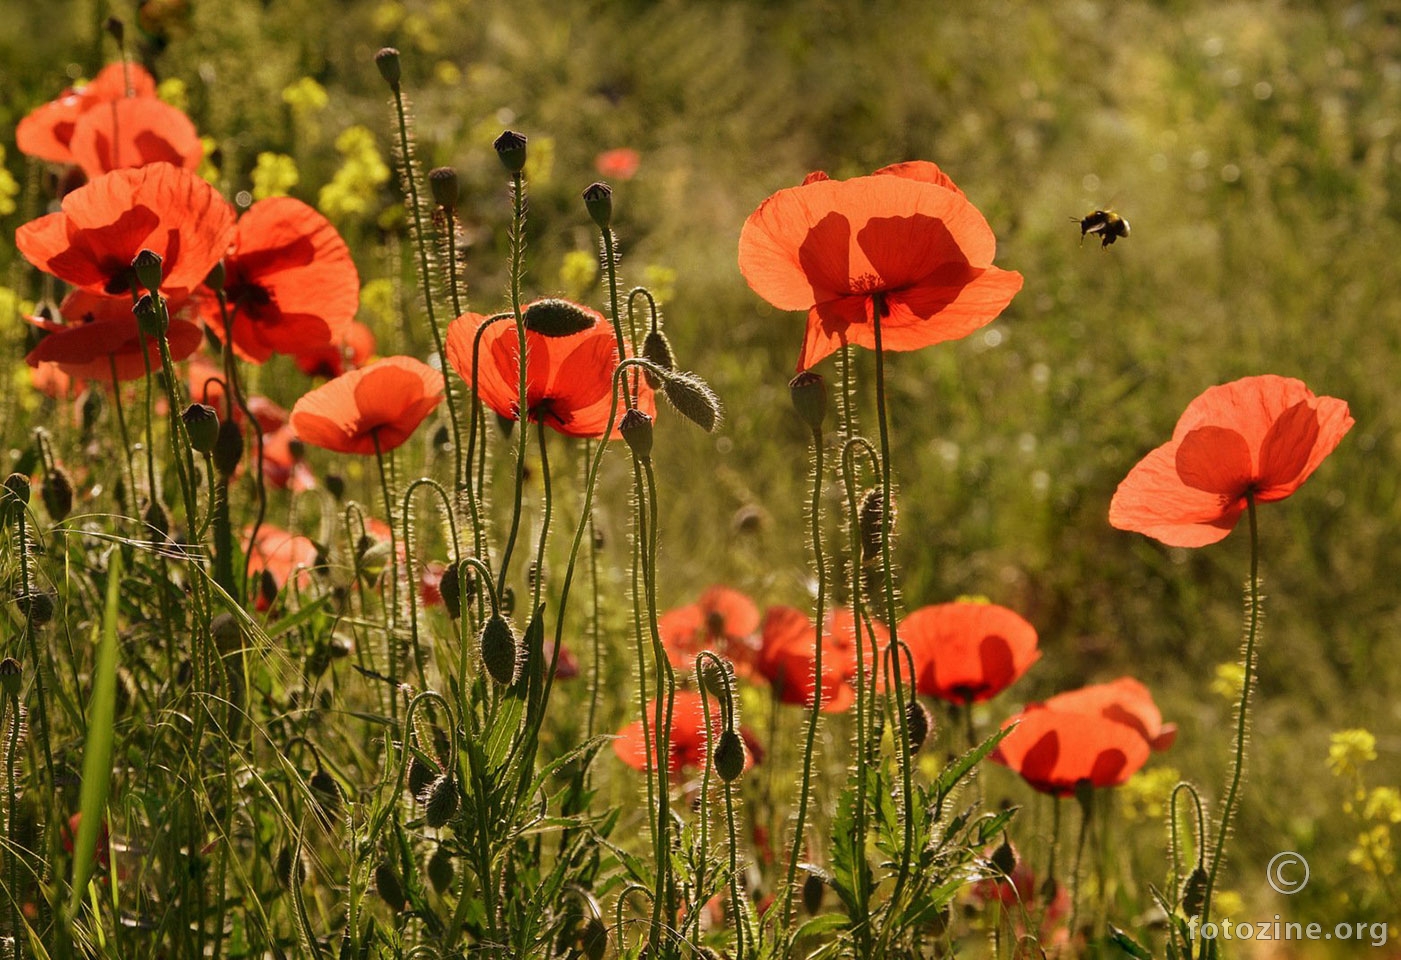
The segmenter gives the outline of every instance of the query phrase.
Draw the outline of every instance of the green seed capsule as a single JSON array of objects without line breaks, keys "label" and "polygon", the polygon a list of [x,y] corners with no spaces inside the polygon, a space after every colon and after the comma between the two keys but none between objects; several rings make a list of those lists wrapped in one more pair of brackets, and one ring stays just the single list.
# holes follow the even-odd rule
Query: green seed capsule
[{"label": "green seed capsule", "polygon": [[515,682],[520,669],[521,653],[520,645],[509,622],[498,614],[489,618],[484,626],[479,639],[481,657],[487,672],[494,681],[502,685],[509,685]]}]

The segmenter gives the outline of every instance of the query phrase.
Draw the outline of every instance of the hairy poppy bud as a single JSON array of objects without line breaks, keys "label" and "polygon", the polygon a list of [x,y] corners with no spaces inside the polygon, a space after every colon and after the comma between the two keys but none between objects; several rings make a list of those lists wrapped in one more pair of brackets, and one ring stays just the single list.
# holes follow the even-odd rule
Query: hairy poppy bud
[{"label": "hairy poppy bud", "polygon": [[905,732],[910,751],[917,752],[928,738],[932,725],[931,716],[927,708],[916,699],[912,699],[906,704],[905,713]]},{"label": "hairy poppy bud", "polygon": [[305,862],[299,851],[294,852],[292,846],[285,846],[279,851],[276,861],[276,875],[279,882],[285,887],[299,886],[306,880],[306,867]]},{"label": "hairy poppy bud", "polygon": [[612,211],[612,189],[608,184],[600,181],[592,184],[583,191],[582,196],[587,212],[600,229],[606,230],[610,227]]},{"label": "hairy poppy bud", "polygon": [[241,629],[238,622],[234,616],[227,612],[221,612],[212,619],[210,623],[211,636],[221,653],[226,654],[234,650],[241,641]]},{"label": "hairy poppy bud", "polygon": [[707,432],[712,432],[718,424],[721,412],[718,398],[704,381],[691,373],[673,373],[664,382],[663,391],[667,399],[677,411]]},{"label": "hairy poppy bud", "polygon": [[120,46],[124,42],[125,30],[124,21],[120,18],[116,16],[110,16],[104,21],[103,28]]},{"label": "hairy poppy bud", "polygon": [[895,522],[895,517],[892,511],[887,524],[885,517],[886,507],[882,491],[876,488],[871,488],[864,493],[858,506],[858,524],[861,546],[861,563],[865,565],[872,564],[879,558],[887,529],[893,534]]},{"label": "hairy poppy bud", "polygon": [[156,534],[156,538],[160,540],[167,539],[169,532],[169,517],[164,507],[159,500],[152,499],[143,516],[144,523]]},{"label": "hairy poppy bud", "polygon": [[15,523],[30,500],[31,492],[31,483],[29,477],[20,473],[12,473],[6,478],[0,491],[0,514],[5,524]]},{"label": "hairy poppy bud", "polygon": [[450,617],[456,619],[460,616],[462,600],[472,601],[475,596],[475,574],[469,565],[460,565],[456,562],[451,562],[445,568],[439,586],[439,591]]},{"label": "hairy poppy bud", "polygon": [[209,454],[213,452],[219,435],[220,420],[214,407],[201,403],[190,403],[180,415],[188,433],[191,448],[202,454]]},{"label": "hairy poppy bud", "polygon": [[566,337],[592,328],[596,322],[593,315],[576,304],[562,299],[551,298],[540,300],[530,304],[523,313],[523,322],[526,329],[547,337]]},{"label": "hairy poppy bud", "polygon": [[47,472],[41,486],[41,498],[51,518],[56,522],[60,522],[68,516],[72,509],[74,492],[72,482],[66,470],[60,467],[55,467]]},{"label": "hairy poppy bud", "polygon": [[821,375],[805,370],[792,379],[789,384],[791,399],[799,418],[814,432],[821,432],[825,417],[827,404],[825,381]]},{"label": "hairy poppy bud", "polygon": [[391,47],[385,47],[377,51],[374,58],[377,67],[383,78],[394,92],[399,89],[401,77],[400,56],[398,49]]},{"label": "hairy poppy bud", "polygon": [[211,269],[207,275],[205,281],[205,285],[211,290],[217,292],[223,290],[226,282],[226,268],[223,260],[219,260]]},{"label": "hairy poppy bud", "polygon": [[376,890],[379,896],[390,908],[396,912],[402,911],[406,903],[403,887],[397,874],[388,861],[383,861],[375,868],[374,875]]},{"label": "hairy poppy bud", "polygon": [[606,953],[608,945],[608,930],[604,923],[596,917],[591,917],[586,921],[579,937],[579,946],[584,956],[589,960],[602,960]]},{"label": "hairy poppy bud", "polygon": [[456,210],[459,200],[459,185],[457,173],[452,167],[443,166],[432,169],[428,174],[431,192],[434,200],[438,205],[448,211]]},{"label": "hairy poppy bud", "polygon": [[440,845],[429,859],[427,866],[427,871],[430,882],[436,891],[441,895],[451,887],[454,876],[453,860],[446,847]]},{"label": "hairy poppy bud", "polygon": [[308,785],[324,817],[329,819],[337,814],[342,800],[342,793],[339,785],[332,775],[322,768],[318,768],[308,780]]},{"label": "hairy poppy bud", "polygon": [[825,892],[825,883],[820,875],[810,872],[804,881],[802,889],[802,897],[804,908],[809,915],[815,915],[820,912]]},{"label": "hairy poppy bud", "polygon": [[1190,918],[1200,916],[1204,905],[1206,887],[1209,878],[1202,866],[1198,865],[1194,869],[1185,882],[1182,895],[1182,908],[1185,915]]},{"label": "hairy poppy bud", "polygon": [[428,826],[438,828],[446,824],[456,811],[458,806],[458,797],[456,783],[449,777],[445,775],[437,778],[425,791],[425,820]]},{"label": "hairy poppy bud", "polygon": [[721,732],[713,756],[715,769],[720,778],[727,783],[734,782],[744,770],[745,753],[742,739],[733,729],[726,729]]},{"label": "hairy poppy bud", "polygon": [[12,657],[6,657],[0,664],[0,692],[12,699],[17,698],[20,692],[22,680],[22,667],[19,661]]},{"label": "hairy poppy bud", "polygon": [[133,260],[131,265],[138,281],[143,288],[154,295],[159,290],[162,280],[162,259],[160,255],[148,249],[142,249]]},{"label": "hairy poppy bud", "polygon": [[515,682],[519,672],[521,656],[521,649],[510,623],[498,613],[489,618],[483,627],[479,640],[480,653],[487,672],[494,681],[502,685],[509,685]]},{"label": "hairy poppy bud", "polygon": [[104,403],[103,396],[98,390],[90,389],[83,396],[80,412],[82,430],[85,436],[92,431],[101,415]]},{"label": "hairy poppy bud", "polygon": [[638,408],[629,408],[619,422],[619,430],[634,456],[640,461],[649,461],[653,445],[654,436],[652,418]]},{"label": "hairy poppy bud", "polygon": [[995,849],[989,860],[992,867],[1005,877],[1010,877],[1015,869],[1018,861],[1017,855],[1009,840],[1004,838],[1003,842]]},{"label": "hairy poppy bud", "polygon": [[20,612],[24,614],[31,624],[37,627],[45,625],[51,621],[54,613],[54,601],[51,595],[42,591],[19,596],[17,602]]},{"label": "hairy poppy bud", "polygon": [[215,468],[222,477],[229,478],[236,470],[244,452],[244,445],[241,430],[236,422],[231,419],[218,424],[215,443],[212,450]]},{"label": "hairy poppy bud", "polygon": [[[675,367],[674,356],[668,339],[660,329],[653,329],[648,332],[644,339],[641,354],[644,358],[666,371],[673,371]],[[648,384],[654,389],[661,387],[663,380],[649,369],[644,369],[645,374]]]},{"label": "hairy poppy bud", "polygon": [[416,755],[410,759],[407,774],[407,784],[410,794],[416,798],[422,796],[427,787],[441,774],[433,764],[420,760]]},{"label": "hairy poppy bud", "polygon": [[514,131],[506,130],[492,143],[500,160],[509,174],[519,174],[525,167],[527,156],[527,137]]}]

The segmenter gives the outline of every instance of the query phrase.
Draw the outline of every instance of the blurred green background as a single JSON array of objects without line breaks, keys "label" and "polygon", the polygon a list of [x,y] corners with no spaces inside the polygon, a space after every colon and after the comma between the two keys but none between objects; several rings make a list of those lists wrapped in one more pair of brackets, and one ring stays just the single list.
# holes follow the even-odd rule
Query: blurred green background
[{"label": "blurred green background", "polygon": [[[218,143],[218,177],[230,196],[253,187],[260,152],[289,156],[300,178],[290,192],[315,204],[334,177],[365,205],[335,217],[353,245],[364,281],[405,279],[381,288],[416,309],[398,189],[336,149],[342,131],[362,124],[391,161],[391,111],[371,56],[383,44],[400,47],[423,167],[451,163],[462,175],[468,301],[483,313],[503,304],[507,195],[490,142],[506,126],[532,137],[528,292],[572,294],[601,307],[606,295],[586,269],[598,241],[578,198],[601,151],[627,146],[640,154],[635,178],[614,182],[624,281],[657,289],[680,364],[706,376],[727,404],[727,422],[714,437],[680,426],[658,434],[664,494],[662,603],[684,604],[710,582],[732,582],[765,603],[803,603],[809,594],[802,502],[809,454],[786,399],[804,318],[774,311],[748,291],[735,262],[740,224],[764,197],[815,169],[850,177],[902,159],[934,159],[985,213],[999,239],[998,265],[1022,272],[1026,286],[1000,320],[962,342],[893,357],[889,365],[905,608],[977,593],[1018,609],[1040,629],[1045,658],[979,719],[992,726],[1023,701],[1130,671],[1149,685],[1182,734],[1165,762],[1216,793],[1227,772],[1231,702],[1212,690],[1218,666],[1236,659],[1249,548],[1243,530],[1216,547],[1186,552],[1108,527],[1111,492],[1142,454],[1166,439],[1185,405],[1208,386],[1253,373],[1285,374],[1349,403],[1358,425],[1294,499],[1261,510],[1266,615],[1250,766],[1229,881],[1258,911],[1283,909],[1264,884],[1264,865],[1277,850],[1300,850],[1312,861],[1315,883],[1287,906],[1300,919],[1345,919],[1351,909],[1375,911],[1383,881],[1347,858],[1362,827],[1342,809],[1353,788],[1325,767],[1330,733],[1359,725],[1376,733],[1378,758],[1364,773],[1372,787],[1401,781],[1401,507],[1398,502],[1401,323],[1401,13],[1394,5],[1182,2],[684,2],[158,0],[134,7],[94,0],[0,0],[0,141],[19,190],[6,232],[39,211],[38,175],[13,150],[13,126],[26,111],[114,55],[98,26],[117,13],[159,79],[175,80],[198,127]],[[1132,222],[1132,236],[1106,251],[1080,240],[1073,218],[1108,205]],[[380,314],[381,351],[423,350],[429,340],[415,316],[399,343]],[[1152,822],[1133,835],[1152,880],[1161,876],[1161,833]],[[38,284],[5,243],[0,259],[9,286],[33,297]],[[1025,794],[1010,778],[991,780],[993,794]],[[864,423],[874,426],[866,378]]]}]

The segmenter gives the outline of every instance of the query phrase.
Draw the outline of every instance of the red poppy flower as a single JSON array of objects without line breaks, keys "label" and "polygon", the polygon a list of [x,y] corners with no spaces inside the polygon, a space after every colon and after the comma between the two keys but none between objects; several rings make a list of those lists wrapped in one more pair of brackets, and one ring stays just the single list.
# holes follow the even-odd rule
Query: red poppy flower
[{"label": "red poppy flower", "polygon": [[[260,364],[274,353],[296,354],[331,345],[343,335],[359,305],[359,276],[347,246],[335,227],[315,209],[292,197],[276,197],[255,202],[239,220],[231,247],[225,257],[225,292],[232,320],[234,350],[240,357]],[[213,296],[201,297],[205,324],[221,342],[226,330]]]},{"label": "red poppy flower", "polygon": [[369,327],[358,321],[351,320],[344,329],[339,337],[329,344],[297,351],[294,358],[299,369],[309,377],[333,378],[349,370],[363,366],[373,354],[376,348],[376,340]]},{"label": "red poppy flower", "polygon": [[76,122],[69,146],[73,158],[90,180],[113,170],[140,167],[159,162],[166,162],[193,172],[203,158],[203,145],[194,124],[184,112],[155,98],[128,98],[124,97],[82,114]]},{"label": "red poppy flower", "polygon": [[117,295],[128,293],[132,282],[131,261],[145,248],[162,256],[162,295],[178,301],[199,285],[227,249],[235,228],[232,207],[207,183],[190,172],[162,162],[148,166],[106,174],[63,197],[61,211],[24,224],[16,232],[16,245],[29,262],[75,286],[96,294]]},{"label": "red poppy flower", "polygon": [[263,434],[263,476],[268,483],[277,488],[298,492],[314,489],[316,485],[315,475],[302,457],[301,443],[289,423]]},{"label": "red poppy flower", "polygon": [[[675,694],[669,745],[668,769],[674,774],[685,768],[702,769],[705,765],[710,737],[706,735],[701,696],[698,692],[682,690]],[[638,719],[621,729],[613,743],[614,752],[623,762],[635,769],[645,771],[648,767],[652,745],[644,740],[642,722]],[[655,738],[656,733],[653,728],[657,702],[654,698],[646,707],[650,734]],[[712,732],[717,738],[720,730],[720,713],[718,705],[712,704],[711,713]]]},{"label": "red poppy flower", "polygon": [[741,673],[747,670],[755,652],[748,642],[760,624],[759,612],[751,600],[741,592],[725,586],[715,585],[704,591],[696,603],[668,611],[659,618],[659,634],[673,668],[689,671],[693,669],[696,655],[705,650],[710,650],[731,660]]},{"label": "red poppy flower", "polygon": [[1165,724],[1149,690],[1140,682],[1130,677],[1122,677],[1111,682],[1093,685],[1056,695],[1046,700],[1043,705],[1049,709],[1100,715],[1133,728],[1140,734],[1154,751],[1167,750],[1175,741],[1177,730],[1176,724]]},{"label": "red poppy flower", "polygon": [[[25,358],[31,368],[52,362],[70,377],[111,383],[114,361],[116,378],[121,381],[143,378],[146,373],[146,362],[143,358],[143,341],[153,370],[160,369],[161,359],[157,343],[140,332],[129,297],[106,297],[75,289],[59,306],[64,323],[32,317],[30,322],[48,333]],[[199,327],[173,316],[166,334],[173,359],[180,360],[194,352],[203,340]]]},{"label": "red poppy flower", "polygon": [[1270,375],[1249,377],[1209,389],[1191,402],[1176,425],[1172,439],[1145,456],[1119,486],[1110,505],[1109,520],[1116,528],[1143,533],[1172,546],[1193,547],[1218,542],[1228,535],[1246,508],[1249,495],[1260,503],[1284,499],[1300,487],[1354,424],[1346,402],[1329,397],[1317,397],[1299,380]]},{"label": "red poppy flower", "polygon": [[899,635],[909,646],[915,663],[917,692],[962,704],[988,700],[1019,678],[1040,656],[1036,629],[1012,610],[991,603],[955,602],[920,608],[907,616],[900,626]]},{"label": "red poppy flower", "polygon": [[[252,543],[247,542],[252,529],[245,531],[245,547],[250,556],[249,567],[250,575],[257,577],[267,570],[279,590],[285,585],[290,577],[299,573],[304,574],[299,583],[305,583],[305,576],[318,562],[318,552],[315,543],[308,538],[268,524],[264,524],[258,528],[258,540]],[[257,608],[264,612],[271,604],[260,592]]]},{"label": "red poppy flower", "polygon": [[595,168],[599,174],[605,178],[622,181],[630,180],[636,173],[640,164],[640,156],[637,150],[629,148],[616,148],[601,152],[595,158]]},{"label": "red poppy flower", "polygon": [[359,370],[351,371],[305,394],[294,404],[290,422],[297,435],[306,442],[335,452],[369,454],[389,451],[404,443],[425,418],[443,399],[444,382],[442,375],[420,361],[406,356],[385,358]]},{"label": "red poppy flower", "polygon": [[34,389],[54,399],[76,399],[82,392],[85,387],[85,381],[70,377],[59,364],[49,361],[35,364],[30,373],[30,381]]},{"label": "red poppy flower", "polygon": [[998,316],[1022,285],[1021,275],[991,266],[996,240],[982,215],[934,164],[921,162],[894,165],[870,176],[843,181],[812,177],[799,187],[782,190],[765,200],[743,225],[739,247],[739,265],[752,290],[781,310],[808,310],[809,320],[797,368],[804,371],[848,343],[874,348],[873,307],[878,297],[882,303],[881,331],[884,350],[906,351],[965,336]]},{"label": "red poppy flower", "polygon": [[[814,623],[799,609],[778,605],[766,611],[762,629],[762,645],[755,659],[755,671],[770,681],[779,702],[811,706],[817,685],[814,675],[817,632]],[[855,702],[855,691],[851,683],[856,671],[856,645],[853,614],[848,608],[837,608],[829,614],[822,642],[823,657],[821,687],[822,708],[824,712],[843,712]],[[888,636],[884,627],[877,623],[874,627],[878,643],[883,645]],[[872,639],[863,628],[862,641],[869,647]]]},{"label": "red poppy flower", "polygon": [[16,144],[20,152],[35,158],[63,164],[76,162],[70,146],[78,120],[99,105],[127,97],[127,77],[131,83],[131,95],[136,98],[155,98],[155,81],[141,65],[113,63],[103,68],[92,82],[82,87],[68,89],[56,99],[40,106],[21,119],[16,129]]},{"label": "red poppy flower", "polygon": [[[616,428],[625,410],[620,397],[612,430],[607,422],[612,398],[612,377],[618,362],[617,343],[613,328],[595,311],[579,307],[596,319],[593,327],[565,337],[548,337],[529,330],[526,335],[528,419],[546,425],[567,436],[618,439],[621,435]],[[478,360],[477,393],[482,402],[502,417],[518,420],[519,343],[516,329],[509,320],[493,323],[482,335]],[[474,336],[487,318],[470,312],[449,324],[446,349],[451,366],[471,386]],[[656,409],[652,390],[639,378],[635,391],[636,406],[654,417]]]}]

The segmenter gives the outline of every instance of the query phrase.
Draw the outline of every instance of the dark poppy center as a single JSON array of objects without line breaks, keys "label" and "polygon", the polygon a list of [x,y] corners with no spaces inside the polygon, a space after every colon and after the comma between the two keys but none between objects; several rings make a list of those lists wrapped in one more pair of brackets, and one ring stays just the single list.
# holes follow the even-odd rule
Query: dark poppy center
[{"label": "dark poppy center", "polygon": [[272,298],[266,288],[254,283],[232,285],[228,290],[228,299],[235,304],[238,310],[253,319],[258,319],[272,302]]}]

